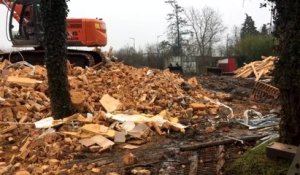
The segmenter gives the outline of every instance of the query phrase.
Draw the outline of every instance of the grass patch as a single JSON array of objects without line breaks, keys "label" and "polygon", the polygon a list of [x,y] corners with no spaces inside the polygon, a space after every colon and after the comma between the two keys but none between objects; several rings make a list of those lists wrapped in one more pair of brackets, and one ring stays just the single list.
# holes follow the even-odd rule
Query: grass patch
[{"label": "grass patch", "polygon": [[231,175],[276,175],[287,174],[291,162],[286,160],[275,160],[267,158],[266,153],[266,146],[272,142],[274,141],[271,141],[253,150],[250,150],[246,152],[243,156],[232,163],[226,171],[226,174]]}]

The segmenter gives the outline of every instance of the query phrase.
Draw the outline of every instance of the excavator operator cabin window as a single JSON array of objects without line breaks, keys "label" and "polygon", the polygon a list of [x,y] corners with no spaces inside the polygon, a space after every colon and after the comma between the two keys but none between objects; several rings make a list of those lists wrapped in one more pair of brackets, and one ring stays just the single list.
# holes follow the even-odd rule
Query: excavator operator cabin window
[{"label": "excavator operator cabin window", "polygon": [[24,6],[23,11],[23,15],[21,19],[22,21],[21,25],[21,29],[22,31],[20,32],[22,37],[25,39],[32,39],[34,34],[34,29],[33,12],[33,5],[26,5],[28,6]]}]

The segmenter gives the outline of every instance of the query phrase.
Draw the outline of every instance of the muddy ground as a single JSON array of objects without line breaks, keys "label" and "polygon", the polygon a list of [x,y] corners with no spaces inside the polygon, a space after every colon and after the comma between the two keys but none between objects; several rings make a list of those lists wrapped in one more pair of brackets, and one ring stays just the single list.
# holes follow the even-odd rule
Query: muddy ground
[{"label": "muddy ground", "polygon": [[[202,148],[188,148],[191,150],[185,150],[186,147],[192,146],[201,143],[206,143],[214,141],[227,140],[230,138],[235,138],[251,136],[258,136],[266,133],[255,131],[251,131],[244,127],[233,122],[220,121],[215,131],[208,131],[214,121],[218,121],[220,119],[207,117],[195,117],[189,118],[181,119],[181,123],[191,126],[187,129],[185,134],[181,133],[172,133],[163,136],[153,135],[150,141],[133,150],[125,150],[121,148],[122,144],[114,147],[113,149],[100,154],[96,153],[81,153],[77,155],[77,159],[70,162],[66,165],[66,173],[68,168],[72,168],[72,174],[82,174],[80,171],[82,167],[89,166],[91,162],[95,167],[100,167],[102,174],[113,172],[121,174],[133,174],[133,169],[144,169],[149,170],[151,174],[172,175],[182,175],[192,173],[191,166],[193,156],[197,161],[197,170],[195,174],[208,175],[219,174],[223,174],[225,169],[229,166],[232,161],[239,157],[248,149],[253,147],[257,139],[242,143],[238,141],[233,141],[228,143]],[[268,114],[270,110],[276,107],[265,102],[257,102],[249,100],[254,83],[253,80],[237,79],[230,77],[205,76],[197,78],[199,82],[203,87],[213,91],[231,94],[232,98],[225,102],[223,102],[232,108],[236,118],[242,117],[244,111],[252,107],[264,114]],[[137,160],[135,164],[128,166],[124,164],[122,157],[130,153],[136,156]],[[89,174],[88,170],[86,173]]]}]

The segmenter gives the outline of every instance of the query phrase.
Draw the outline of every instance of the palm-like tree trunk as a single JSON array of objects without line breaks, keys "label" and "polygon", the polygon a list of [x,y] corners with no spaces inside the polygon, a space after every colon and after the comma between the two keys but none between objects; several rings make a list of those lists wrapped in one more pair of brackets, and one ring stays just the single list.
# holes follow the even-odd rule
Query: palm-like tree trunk
[{"label": "palm-like tree trunk", "polygon": [[275,80],[281,92],[282,116],[280,127],[280,140],[283,142],[296,145],[300,145],[300,0],[268,0],[276,3],[274,10],[275,14],[275,31],[274,33],[279,43],[277,50],[280,58],[280,60],[276,65],[275,76]]},{"label": "palm-like tree trunk", "polygon": [[52,114],[56,119],[66,117],[74,113],[74,109],[71,100],[69,90],[69,85],[67,76],[66,55],[66,29],[67,5],[65,0],[42,0],[41,5],[42,11],[43,23],[45,31],[44,46],[46,50],[45,55],[45,62],[47,70],[48,82],[48,88],[51,102]]}]

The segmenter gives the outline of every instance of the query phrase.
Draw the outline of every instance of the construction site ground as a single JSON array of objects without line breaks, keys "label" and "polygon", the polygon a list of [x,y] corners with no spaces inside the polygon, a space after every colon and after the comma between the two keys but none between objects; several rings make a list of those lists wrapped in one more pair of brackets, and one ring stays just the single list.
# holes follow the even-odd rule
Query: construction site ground
[{"label": "construction site ground", "polygon": [[[261,138],[277,132],[275,127],[252,130],[236,122],[236,119],[242,119],[246,110],[253,109],[265,115],[278,108],[273,99],[265,98],[258,100],[249,99],[255,83],[254,79],[235,78],[231,76],[208,76],[192,77],[182,77],[168,72],[146,68],[138,69],[118,63],[113,63],[109,66],[105,65],[100,66],[94,69],[84,70],[80,68],[69,68],[69,77],[71,88],[71,95],[82,93],[79,100],[72,96],[72,101],[83,108],[78,111],[82,114],[91,113],[95,115],[96,111],[104,111],[103,104],[94,104],[89,97],[94,98],[99,101],[104,94],[109,94],[122,103],[121,111],[133,110],[142,113],[149,113],[155,115],[164,110],[168,110],[171,116],[175,116],[180,120],[177,122],[187,127],[184,132],[175,129],[157,128],[154,124],[146,138],[140,139],[127,138],[125,143],[117,143],[101,152],[97,146],[89,147],[79,146],[78,139],[57,131],[49,133],[42,141],[47,143],[34,143],[39,146],[28,147],[24,146],[29,137],[32,144],[34,139],[48,132],[48,130],[35,128],[28,123],[38,121],[50,115],[49,99],[40,94],[48,95],[44,82],[35,82],[28,87],[28,82],[13,81],[8,77],[28,77],[32,80],[41,81],[46,81],[45,70],[41,67],[36,67],[34,76],[30,75],[31,69],[24,65],[7,68],[8,63],[2,67],[2,80],[3,90],[1,109],[10,108],[11,119],[5,119],[7,114],[1,110],[0,125],[0,172],[4,174],[93,174],[157,174],[166,175],[185,174],[196,175],[223,174],[229,165],[246,151],[254,146]],[[201,113],[189,98],[196,98],[197,103],[205,96],[220,102],[233,110],[233,117],[227,108],[217,106],[217,111],[211,110]],[[33,102],[23,110],[31,114],[26,117],[26,121],[21,120],[25,117],[19,116],[18,110],[14,109],[16,103],[11,101],[27,95],[32,92],[36,97],[45,98],[43,104],[35,105],[40,101],[35,101],[27,96],[27,102]],[[91,91],[86,87],[92,87],[91,83],[85,82],[93,80],[88,76],[95,77],[93,94],[82,91]],[[183,98],[175,101],[173,96],[167,96],[173,93],[185,94]],[[69,127],[74,127],[66,124],[59,130],[70,131]],[[97,121],[106,125],[111,127],[111,122],[103,121]],[[152,90],[159,90],[162,94],[148,93]],[[129,149],[122,148],[128,144],[135,145]],[[25,106],[24,101],[20,100],[17,106]],[[138,76],[142,75],[152,78],[146,79]],[[13,125],[13,122],[25,123],[18,125]],[[81,102],[84,95],[87,103]],[[76,82],[74,77],[79,77],[80,81]],[[24,149],[31,149],[24,155]],[[12,126],[17,126],[11,130],[7,129]],[[150,90],[147,84],[153,84]],[[120,84],[119,79],[125,81]],[[138,97],[134,98],[131,92]],[[168,106],[171,101],[173,106]],[[114,90],[114,86],[120,89]],[[32,91],[38,91],[35,95]]]}]

